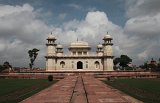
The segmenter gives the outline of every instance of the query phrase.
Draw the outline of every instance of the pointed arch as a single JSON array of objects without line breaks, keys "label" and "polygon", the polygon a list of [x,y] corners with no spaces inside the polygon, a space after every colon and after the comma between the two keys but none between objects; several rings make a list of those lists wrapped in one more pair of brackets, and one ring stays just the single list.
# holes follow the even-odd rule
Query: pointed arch
[{"label": "pointed arch", "polygon": [[65,64],[64,60],[63,62],[62,60],[60,63],[61,68],[64,68]]},{"label": "pointed arch", "polygon": [[95,61],[94,65],[95,63],[95,68],[98,69],[100,69],[100,63],[98,61]]},{"label": "pointed arch", "polygon": [[83,63],[80,61],[78,61],[77,64],[77,69],[83,69]]}]

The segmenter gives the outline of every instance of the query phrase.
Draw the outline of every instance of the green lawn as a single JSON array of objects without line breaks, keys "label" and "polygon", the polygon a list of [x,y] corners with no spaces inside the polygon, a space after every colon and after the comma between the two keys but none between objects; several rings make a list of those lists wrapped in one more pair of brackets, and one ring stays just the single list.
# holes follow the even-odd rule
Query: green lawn
[{"label": "green lawn", "polygon": [[104,82],[124,92],[127,94],[128,94],[146,103],[160,103],[160,78],[154,78],[150,79],[116,79],[112,81],[109,81],[105,80]]},{"label": "green lawn", "polygon": [[0,103],[17,103],[30,96],[34,94],[47,87],[56,82],[56,81],[49,82],[47,79],[0,79]]}]

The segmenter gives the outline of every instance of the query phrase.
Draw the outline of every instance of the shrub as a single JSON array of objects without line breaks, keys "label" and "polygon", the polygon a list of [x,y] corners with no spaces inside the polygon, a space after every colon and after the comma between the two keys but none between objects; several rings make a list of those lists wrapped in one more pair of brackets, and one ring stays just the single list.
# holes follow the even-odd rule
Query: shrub
[{"label": "shrub", "polygon": [[110,77],[107,77],[107,81],[110,81]]},{"label": "shrub", "polygon": [[48,75],[48,81],[53,81],[53,75]]},{"label": "shrub", "polygon": [[107,77],[107,81],[114,81],[116,79],[113,77]]},{"label": "shrub", "polygon": [[0,72],[2,72],[5,68],[1,65],[0,66]]}]

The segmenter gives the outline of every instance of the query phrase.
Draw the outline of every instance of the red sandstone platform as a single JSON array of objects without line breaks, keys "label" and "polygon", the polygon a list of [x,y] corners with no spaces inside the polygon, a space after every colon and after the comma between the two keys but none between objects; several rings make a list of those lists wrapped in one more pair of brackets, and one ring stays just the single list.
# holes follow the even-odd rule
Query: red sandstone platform
[{"label": "red sandstone platform", "polygon": [[78,75],[80,76],[67,76],[66,78],[61,80],[55,84],[44,90],[22,101],[21,103],[143,103],[129,96],[124,94],[113,88],[107,85],[91,76],[84,76]]}]

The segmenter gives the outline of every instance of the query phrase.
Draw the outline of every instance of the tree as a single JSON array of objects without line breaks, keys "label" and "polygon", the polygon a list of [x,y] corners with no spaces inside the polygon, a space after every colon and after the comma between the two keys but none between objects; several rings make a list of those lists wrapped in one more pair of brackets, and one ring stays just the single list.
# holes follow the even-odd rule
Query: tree
[{"label": "tree", "polygon": [[4,61],[3,67],[6,69],[12,68],[12,67],[8,61],[6,61],[5,63]]},{"label": "tree", "polygon": [[144,70],[149,70],[149,68],[148,61],[145,61],[147,62],[143,62],[145,63],[139,66],[139,67]]},{"label": "tree", "polygon": [[[131,60],[133,59],[129,59],[131,58],[126,55],[121,55],[120,58],[115,58],[113,61],[114,65],[116,66],[118,63],[120,67],[121,66],[123,70],[125,67],[128,67],[128,64],[133,61]],[[129,69],[130,69],[130,68],[129,67]]]},{"label": "tree", "polygon": [[4,68],[1,64],[0,66],[0,71],[1,73],[4,69]]},{"label": "tree", "polygon": [[3,72],[8,72],[13,71],[12,66],[13,65],[9,65],[11,64],[7,61],[5,62],[4,62],[2,66],[0,66],[1,71],[0,69],[0,71]]},{"label": "tree", "polygon": [[120,58],[115,58],[113,61],[114,65],[118,65],[116,64],[120,63]]},{"label": "tree", "polygon": [[133,61],[131,60],[133,59],[129,59],[131,58],[126,55],[121,55],[120,58],[120,63],[119,64],[122,68],[127,67],[128,67],[128,64]]},{"label": "tree", "polygon": [[117,70],[118,69],[117,64],[121,63],[120,62],[120,58],[115,58],[113,61],[114,65],[113,69],[114,67],[114,70]]},{"label": "tree", "polygon": [[160,57],[158,63],[157,67],[157,71],[160,71]]},{"label": "tree", "polygon": [[144,69],[148,70],[148,62],[147,60],[144,64]]},{"label": "tree", "polygon": [[156,71],[157,67],[155,64],[150,64],[148,65],[150,69],[151,67],[151,71]]},{"label": "tree", "polygon": [[34,62],[38,54],[38,52],[39,50],[35,48],[33,49],[28,51],[28,52],[30,59],[29,68],[30,66],[31,70],[34,64]]}]

